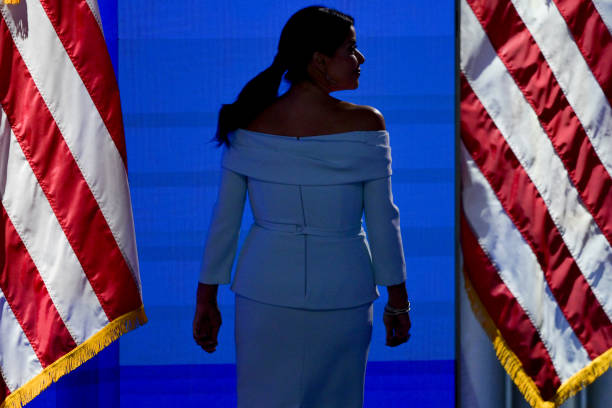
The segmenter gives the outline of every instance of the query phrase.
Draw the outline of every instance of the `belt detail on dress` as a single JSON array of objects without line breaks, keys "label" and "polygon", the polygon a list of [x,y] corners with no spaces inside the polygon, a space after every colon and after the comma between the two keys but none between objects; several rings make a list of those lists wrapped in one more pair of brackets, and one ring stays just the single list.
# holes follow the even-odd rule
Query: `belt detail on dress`
[{"label": "belt detail on dress", "polygon": [[294,224],[278,223],[262,220],[255,220],[254,224],[264,229],[298,235],[308,235],[330,237],[353,237],[359,235],[363,230],[361,225],[353,228],[342,230],[335,230],[315,227],[304,225]]}]

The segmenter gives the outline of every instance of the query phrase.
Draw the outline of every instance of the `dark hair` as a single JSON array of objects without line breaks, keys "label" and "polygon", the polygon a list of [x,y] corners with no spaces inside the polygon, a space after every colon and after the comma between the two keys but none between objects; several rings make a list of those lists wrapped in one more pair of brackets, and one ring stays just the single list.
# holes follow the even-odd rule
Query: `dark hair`
[{"label": "dark hair", "polygon": [[258,115],[278,98],[278,90],[284,73],[286,79],[293,84],[308,79],[307,67],[315,50],[331,57],[345,40],[349,33],[354,21],[352,17],[333,9],[320,6],[311,6],[300,10],[291,16],[283,28],[278,45],[278,51],[272,65],[257,75],[247,83],[239,94],[235,102],[231,104],[223,104],[219,112],[217,131],[215,137],[218,145],[229,145],[228,133],[238,128],[245,127]]}]

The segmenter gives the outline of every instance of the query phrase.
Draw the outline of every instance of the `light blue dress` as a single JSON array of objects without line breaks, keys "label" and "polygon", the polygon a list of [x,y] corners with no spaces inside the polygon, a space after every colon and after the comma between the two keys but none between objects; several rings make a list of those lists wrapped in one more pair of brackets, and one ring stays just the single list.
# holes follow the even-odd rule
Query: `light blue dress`
[{"label": "light blue dress", "polygon": [[[377,285],[389,286],[404,282],[406,274],[399,224],[399,212],[393,201],[391,190],[391,158],[388,131],[358,131],[298,138],[274,135],[239,129],[230,135],[231,146],[223,152],[221,182],[204,251],[200,282],[211,284],[229,284],[247,192],[254,219],[239,255],[231,288],[237,295],[236,337],[238,381],[238,405],[247,407],[360,407],[363,399],[363,379],[371,332],[371,302],[378,297]],[[287,377],[298,378],[293,387],[287,387]],[[367,234],[361,226],[364,214]]]}]

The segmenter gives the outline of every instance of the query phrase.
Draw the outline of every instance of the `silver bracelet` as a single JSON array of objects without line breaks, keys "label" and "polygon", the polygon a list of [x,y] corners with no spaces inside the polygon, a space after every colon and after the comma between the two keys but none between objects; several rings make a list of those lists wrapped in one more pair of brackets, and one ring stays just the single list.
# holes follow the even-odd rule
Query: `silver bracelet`
[{"label": "silver bracelet", "polygon": [[395,316],[404,314],[408,313],[411,309],[411,305],[409,300],[407,306],[407,307],[400,309],[395,308],[389,305],[388,303],[385,305],[384,314]]}]

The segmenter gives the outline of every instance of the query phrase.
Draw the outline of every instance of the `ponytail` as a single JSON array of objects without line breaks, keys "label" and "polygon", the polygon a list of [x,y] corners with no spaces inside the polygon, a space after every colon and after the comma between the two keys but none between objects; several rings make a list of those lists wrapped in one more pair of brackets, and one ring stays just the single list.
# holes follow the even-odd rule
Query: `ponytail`
[{"label": "ponytail", "polygon": [[218,120],[218,124],[215,138],[219,146],[224,145],[229,146],[230,142],[227,134],[239,128],[244,128],[260,114],[263,110],[274,102],[278,97],[278,91],[283,75],[287,69],[285,63],[277,54],[272,65],[260,73],[248,82],[239,94],[235,102],[231,104],[224,104],[219,111]]},{"label": "ponytail", "polygon": [[278,98],[278,91],[283,75],[293,85],[309,78],[308,67],[314,52],[318,51],[329,56],[333,56],[335,51],[346,39],[354,22],[352,17],[336,10],[318,6],[309,6],[298,11],[290,17],[282,30],[278,46],[278,52],[272,65],[252,79],[245,85],[234,103],[222,105],[218,118],[218,125],[215,138],[219,146],[223,145],[230,146],[228,134],[238,128],[245,128],[266,108]]}]

